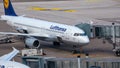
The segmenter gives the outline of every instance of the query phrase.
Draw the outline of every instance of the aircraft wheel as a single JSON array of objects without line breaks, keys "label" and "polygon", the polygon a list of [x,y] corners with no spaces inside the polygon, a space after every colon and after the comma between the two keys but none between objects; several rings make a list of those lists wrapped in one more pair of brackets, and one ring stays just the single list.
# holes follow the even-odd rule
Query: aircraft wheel
[{"label": "aircraft wheel", "polygon": [[10,40],[8,40],[8,43],[12,43],[12,41]]},{"label": "aircraft wheel", "polygon": [[72,54],[76,54],[77,52],[77,50],[72,50]]},{"label": "aircraft wheel", "polygon": [[60,43],[58,42],[53,42],[53,45],[56,46],[60,46]]},{"label": "aircraft wheel", "polygon": [[120,50],[119,48],[116,52],[116,56],[120,56]]},{"label": "aircraft wheel", "polygon": [[10,40],[5,40],[5,43],[12,43],[12,41]]},{"label": "aircraft wheel", "polygon": [[29,46],[25,45],[25,48],[29,48]]}]

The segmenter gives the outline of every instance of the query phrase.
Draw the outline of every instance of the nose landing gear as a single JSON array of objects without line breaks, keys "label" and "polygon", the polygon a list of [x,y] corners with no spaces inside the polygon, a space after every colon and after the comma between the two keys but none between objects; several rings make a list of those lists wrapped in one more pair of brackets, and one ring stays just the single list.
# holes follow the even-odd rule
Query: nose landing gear
[{"label": "nose landing gear", "polygon": [[73,48],[72,53],[75,54],[79,53],[79,54],[83,52],[82,48],[81,46],[78,52],[77,49],[78,47],[75,45],[73,45]]},{"label": "nose landing gear", "polygon": [[75,45],[73,45],[73,48],[72,53],[75,54],[77,53],[77,49],[76,51],[77,46]]}]

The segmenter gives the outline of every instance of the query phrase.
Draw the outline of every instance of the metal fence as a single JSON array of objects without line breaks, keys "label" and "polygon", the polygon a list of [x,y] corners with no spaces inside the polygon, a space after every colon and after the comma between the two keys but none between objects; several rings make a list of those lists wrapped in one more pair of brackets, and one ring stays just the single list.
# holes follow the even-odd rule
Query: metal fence
[{"label": "metal fence", "polygon": [[[80,59],[76,58],[51,58],[37,57],[23,57],[22,60],[23,58],[23,63],[31,67],[31,68],[120,68],[120,58],[78,58]],[[80,63],[77,62],[80,60]],[[79,66],[80,64],[80,67]]]},{"label": "metal fence", "polygon": [[120,58],[89,58],[84,60],[83,59],[82,64],[86,64],[82,66],[84,67],[82,68],[120,68]]}]

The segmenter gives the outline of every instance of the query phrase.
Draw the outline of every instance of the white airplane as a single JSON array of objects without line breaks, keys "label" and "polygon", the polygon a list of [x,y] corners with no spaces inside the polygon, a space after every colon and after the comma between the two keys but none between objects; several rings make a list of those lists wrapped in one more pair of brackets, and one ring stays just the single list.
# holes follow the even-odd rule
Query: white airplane
[{"label": "white airplane", "polygon": [[13,47],[13,51],[0,57],[0,68],[31,68],[25,65],[14,61],[9,61],[18,53],[20,52],[16,49],[14,48]]},{"label": "white airplane", "polygon": [[25,37],[25,45],[27,45],[29,47],[39,47],[40,45],[40,41],[38,40],[53,42],[53,45],[60,45],[60,43],[68,43],[74,45],[81,45],[89,43],[89,39],[88,37],[83,30],[77,27],[68,25],[62,24],[51,22],[35,19],[22,16],[18,16],[15,12],[12,5],[10,0],[3,0],[4,2],[4,7],[5,15],[2,15],[1,18],[2,20],[6,20],[8,24],[16,29],[19,33],[7,32],[0,32],[0,34],[8,35],[12,35],[21,36]]}]

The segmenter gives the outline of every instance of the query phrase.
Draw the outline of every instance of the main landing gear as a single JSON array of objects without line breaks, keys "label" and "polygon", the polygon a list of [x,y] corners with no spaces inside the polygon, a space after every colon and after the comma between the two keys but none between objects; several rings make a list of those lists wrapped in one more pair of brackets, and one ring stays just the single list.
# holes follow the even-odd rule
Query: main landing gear
[{"label": "main landing gear", "polygon": [[57,41],[53,42],[53,45],[56,46],[60,46],[60,42],[55,42]]},{"label": "main landing gear", "polygon": [[4,38],[0,39],[0,43],[12,43],[12,42],[11,38],[7,37],[8,38]]}]

